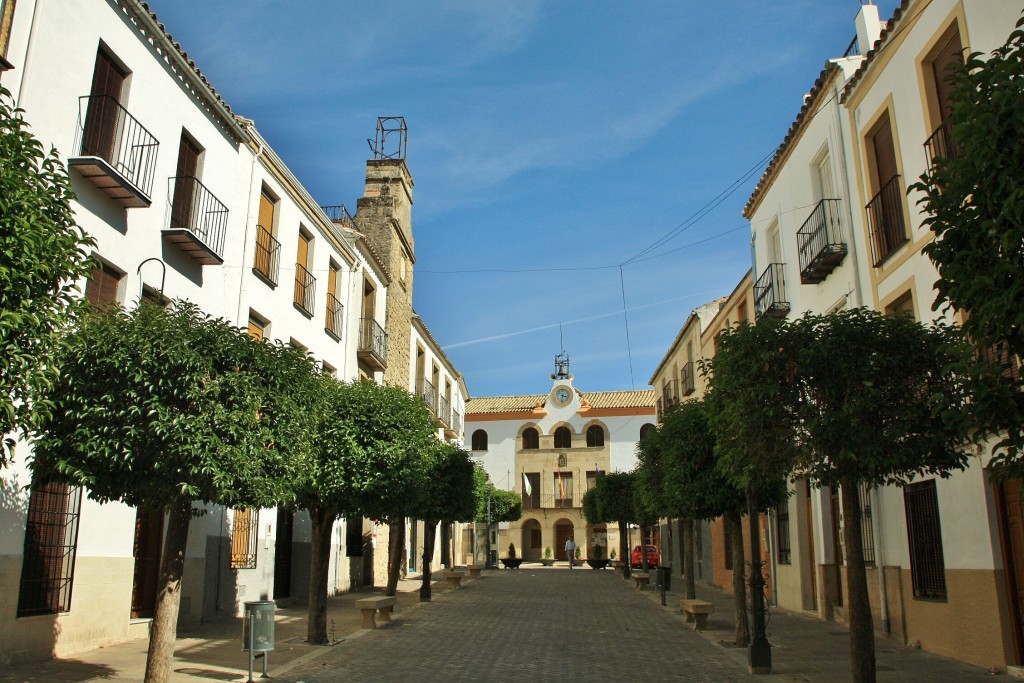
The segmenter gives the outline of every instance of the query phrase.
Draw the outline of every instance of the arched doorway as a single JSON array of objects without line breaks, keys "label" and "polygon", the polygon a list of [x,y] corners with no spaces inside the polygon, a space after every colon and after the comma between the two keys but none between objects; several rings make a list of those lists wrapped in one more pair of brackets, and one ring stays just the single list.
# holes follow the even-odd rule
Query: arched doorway
[{"label": "arched doorway", "polygon": [[555,547],[554,552],[556,560],[567,560],[565,549],[565,543],[570,537],[574,537],[574,527],[571,521],[564,519],[560,519],[555,524]]},{"label": "arched doorway", "polygon": [[540,524],[536,519],[528,519],[523,523],[522,530],[521,541],[519,545],[522,559],[529,561],[537,561],[541,559],[543,550],[542,545],[542,532]]}]

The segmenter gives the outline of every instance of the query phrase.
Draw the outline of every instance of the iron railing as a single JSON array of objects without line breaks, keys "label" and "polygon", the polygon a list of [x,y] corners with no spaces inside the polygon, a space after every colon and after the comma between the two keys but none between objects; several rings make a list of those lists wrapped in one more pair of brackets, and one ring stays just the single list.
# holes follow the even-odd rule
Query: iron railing
[{"label": "iron railing", "polygon": [[276,286],[278,279],[278,275],[280,252],[280,243],[267,228],[261,225],[257,225],[256,243],[253,272],[267,280],[271,285]]},{"label": "iron railing", "polygon": [[783,317],[790,311],[790,304],[787,299],[786,295],[783,263],[771,263],[759,277],[754,286],[753,291],[755,302],[756,316],[766,315],[773,317]]},{"label": "iron railing", "polygon": [[259,528],[259,509],[235,509],[233,514],[230,563],[231,569],[256,569]]},{"label": "iron railing", "polygon": [[461,433],[462,429],[462,415],[457,411],[453,410],[452,415],[452,419],[451,430],[457,435]]},{"label": "iron railing", "polygon": [[664,408],[669,409],[678,403],[677,380],[672,379],[665,382],[663,386]]},{"label": "iron railing", "polygon": [[309,316],[313,316],[313,305],[315,294],[315,278],[307,269],[303,264],[296,263],[294,290],[294,303],[298,308]]},{"label": "iron railing", "polygon": [[814,208],[797,233],[801,282],[805,284],[813,284],[823,281],[847,255],[847,246],[843,238],[841,215],[841,199],[822,199]]},{"label": "iron railing", "polygon": [[343,317],[343,306],[334,294],[328,292],[327,299],[325,326],[325,330],[334,337],[340,339],[342,335]]},{"label": "iron railing", "polygon": [[681,372],[681,396],[688,396],[695,392],[695,386],[694,361],[688,361],[683,366]]},{"label": "iron railing", "polygon": [[345,205],[329,205],[320,207],[332,222],[341,224],[347,227],[354,227],[354,218]]},{"label": "iron railing", "polygon": [[858,38],[856,34],[851,41],[843,55],[844,58],[855,56],[859,56],[861,53]]},{"label": "iron railing", "polygon": [[387,335],[383,328],[372,318],[361,318],[360,323],[360,327],[359,352],[366,354],[371,354],[379,364],[385,364],[387,359],[388,339]]},{"label": "iron railing", "polygon": [[451,405],[450,400],[443,396],[438,395],[437,404],[437,418],[441,421],[444,426],[449,426],[451,421]]},{"label": "iron railing", "polygon": [[171,178],[174,183],[170,222],[170,230],[187,230],[218,258],[223,259],[223,253],[228,215],[228,209],[207,187],[196,178],[191,176],[179,176]]},{"label": "iron railing", "polygon": [[931,171],[939,160],[948,160],[956,158],[958,151],[952,135],[952,126],[947,120],[942,123],[924,143],[927,167]]},{"label": "iron railing", "polygon": [[17,610],[17,616],[22,617],[43,614],[53,614],[70,611],[76,555],[82,488],[55,483],[51,483],[31,492],[27,514]]},{"label": "iron railing", "polygon": [[903,210],[902,195],[899,175],[893,175],[882,187],[866,206],[872,248],[873,266],[878,267],[897,248],[908,240]]},{"label": "iron railing", "polygon": [[437,411],[437,391],[435,385],[425,378],[420,378],[417,383],[417,395],[429,409],[432,415],[436,415]]},{"label": "iron railing", "polygon": [[147,197],[151,197],[159,141],[114,98],[107,95],[88,95],[80,97],[77,147],[81,156],[96,157],[101,159],[137,188]]}]

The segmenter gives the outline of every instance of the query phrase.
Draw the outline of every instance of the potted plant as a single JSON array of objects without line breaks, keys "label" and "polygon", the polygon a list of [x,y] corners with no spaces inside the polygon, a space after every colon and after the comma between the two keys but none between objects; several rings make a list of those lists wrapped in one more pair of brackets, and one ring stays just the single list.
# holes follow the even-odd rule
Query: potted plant
[{"label": "potted plant", "polygon": [[604,557],[604,548],[599,544],[595,544],[590,555],[586,560],[589,566],[594,569],[603,569],[610,563],[609,559]]},{"label": "potted plant", "polygon": [[578,545],[575,549],[575,556],[572,560],[572,566],[581,566],[583,562],[581,558],[582,556],[582,550]]},{"label": "potted plant", "polygon": [[617,552],[613,547],[610,552],[610,559],[612,567],[616,569],[622,569],[622,562],[617,560]]},{"label": "potted plant", "polygon": [[517,557],[514,543],[510,543],[508,550],[508,557],[500,559],[506,569],[517,569],[523,561],[522,558]]},{"label": "potted plant", "polygon": [[541,559],[541,563],[545,566],[551,567],[554,563],[554,560],[552,556],[552,550],[550,546],[545,548],[544,558]]}]

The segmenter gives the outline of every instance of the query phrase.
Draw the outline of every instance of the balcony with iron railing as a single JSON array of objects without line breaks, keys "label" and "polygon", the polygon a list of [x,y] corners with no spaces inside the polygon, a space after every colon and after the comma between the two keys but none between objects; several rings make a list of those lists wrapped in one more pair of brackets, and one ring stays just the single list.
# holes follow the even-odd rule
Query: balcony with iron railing
[{"label": "balcony with iron railing", "polygon": [[764,315],[771,317],[784,317],[790,312],[790,304],[786,296],[784,273],[784,263],[771,263],[758,278],[753,288],[756,316],[760,317]]},{"label": "balcony with iron railing", "polygon": [[357,349],[357,357],[372,369],[381,371],[386,369],[387,363],[388,338],[386,332],[373,318],[360,318],[360,330],[359,343]]},{"label": "balcony with iron railing", "polygon": [[325,321],[325,331],[335,339],[340,339],[342,335],[343,317],[343,306],[334,294],[328,292]]},{"label": "balcony with iron railing", "polygon": [[927,168],[931,171],[938,161],[956,158],[958,151],[952,135],[952,126],[947,119],[941,123],[924,144]]},{"label": "balcony with iron railing", "polygon": [[207,187],[192,175],[169,178],[170,216],[168,227],[161,232],[168,241],[175,244],[190,257],[202,265],[222,264],[228,216],[228,209]]},{"label": "balcony with iron railing", "polygon": [[128,209],[151,206],[152,189],[159,141],[115,99],[105,95],[87,95],[79,98],[79,110],[75,144],[76,154],[68,158],[68,166],[73,167],[87,180],[112,199]]},{"label": "balcony with iron railing", "polygon": [[463,426],[462,415],[456,410],[452,410],[452,421],[449,438],[457,438],[462,432],[462,424]]},{"label": "balcony with iron railing", "polygon": [[677,404],[679,399],[677,388],[678,383],[677,380],[668,380],[663,385],[663,389],[664,409],[668,410]]},{"label": "balcony with iron railing", "polygon": [[261,225],[257,225],[255,250],[253,266],[253,272],[272,287],[277,286],[280,254],[280,244],[268,229]]},{"label": "balcony with iron railing", "polygon": [[841,217],[841,199],[822,199],[814,208],[797,233],[801,282],[805,284],[814,284],[822,282],[844,259],[847,254],[847,245],[844,239]]},{"label": "balcony with iron railing", "polygon": [[694,393],[695,389],[695,365],[693,361],[688,361],[683,366],[680,374],[681,376],[681,396],[688,396]]},{"label": "balcony with iron railing", "polygon": [[303,264],[296,263],[295,270],[294,295],[293,302],[297,309],[310,318],[314,315],[313,310],[313,306],[315,294],[315,278],[307,269]]},{"label": "balcony with iron railing", "polygon": [[894,175],[882,187],[866,206],[872,251],[873,266],[878,267],[900,246],[908,241],[907,232],[903,209],[903,194],[899,175]]},{"label": "balcony with iron railing", "polygon": [[439,395],[437,401],[437,412],[436,416],[441,426],[447,430],[450,428],[451,420],[451,403],[449,399],[443,396]]},{"label": "balcony with iron railing", "polygon": [[418,396],[428,408],[432,416],[437,416],[437,393],[435,385],[425,378],[420,378],[417,382],[416,392]]},{"label": "balcony with iron railing", "polygon": [[350,213],[345,205],[329,205],[320,207],[332,222],[350,228],[354,228],[354,218]]}]

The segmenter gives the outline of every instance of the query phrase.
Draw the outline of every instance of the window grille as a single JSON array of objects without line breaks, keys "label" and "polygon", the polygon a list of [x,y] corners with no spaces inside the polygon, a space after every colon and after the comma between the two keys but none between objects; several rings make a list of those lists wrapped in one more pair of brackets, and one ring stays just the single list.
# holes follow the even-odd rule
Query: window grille
[{"label": "window grille", "polygon": [[914,597],[923,599],[945,600],[947,596],[944,569],[944,560],[935,479],[908,485],[904,491]]},{"label": "window grille", "polygon": [[70,610],[77,541],[78,526],[81,503],[81,489],[61,484],[52,483],[31,493],[25,537],[17,617],[66,612]]},{"label": "window grille", "polygon": [[866,566],[875,566],[875,549],[873,533],[873,523],[870,493],[871,489],[866,483],[859,484],[859,499],[861,511],[861,525],[862,541],[863,559]]},{"label": "window grille", "polygon": [[790,520],[788,507],[784,507],[776,510],[777,546],[777,560],[779,564],[791,564]]},{"label": "window grille", "polygon": [[259,526],[259,509],[235,509],[233,517],[232,546],[230,564],[231,569],[256,569],[256,560]]}]

